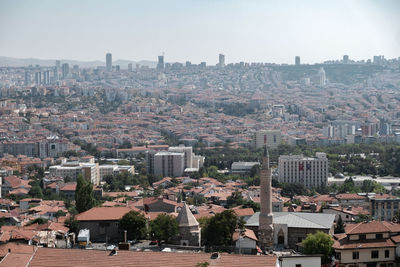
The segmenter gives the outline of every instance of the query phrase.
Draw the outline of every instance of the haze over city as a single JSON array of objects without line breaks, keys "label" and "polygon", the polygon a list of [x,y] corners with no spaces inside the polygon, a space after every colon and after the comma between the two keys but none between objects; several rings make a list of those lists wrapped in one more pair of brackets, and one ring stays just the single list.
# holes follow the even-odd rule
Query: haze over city
[{"label": "haze over city", "polygon": [[154,1],[79,1],[75,0],[61,1],[0,1],[0,56],[23,58],[89,60],[104,60],[104,52],[113,52],[114,59],[139,60],[153,60],[164,51],[166,62],[184,62],[188,60],[194,63],[205,61],[214,65],[217,60],[216,55],[221,52],[227,56],[227,63],[250,62],[291,63],[294,55],[301,55],[303,63],[318,63],[326,60],[339,59],[345,53],[358,60],[372,58],[373,55],[384,55],[388,58],[398,57],[400,50],[400,25],[398,21],[399,1],[393,0],[376,1],[368,0],[344,1],[320,1],[316,0],[304,1],[285,0],[281,1],[230,1],[226,0],[212,1]]},{"label": "haze over city", "polygon": [[112,266],[159,267],[400,267],[400,1],[388,0],[281,0],[277,1],[199,0],[142,1],[46,0],[0,0],[0,266],[24,267],[64,266],[107,267]]}]

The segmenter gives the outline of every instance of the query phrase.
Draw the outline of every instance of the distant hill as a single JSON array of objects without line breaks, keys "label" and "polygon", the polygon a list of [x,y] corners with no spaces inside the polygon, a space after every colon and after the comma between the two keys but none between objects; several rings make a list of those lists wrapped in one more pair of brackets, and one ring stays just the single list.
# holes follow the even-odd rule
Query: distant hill
[{"label": "distant hill", "polygon": [[[27,58],[19,59],[21,58],[4,57],[0,56],[0,67],[22,67],[31,65],[36,66],[34,65],[39,65],[44,67],[51,66],[49,67],[55,66],[56,59],[45,59]],[[71,67],[74,65],[78,65],[81,67],[90,67],[105,66],[105,62],[101,61],[81,61],[64,59],[60,59],[61,64],[68,63]],[[141,65],[148,66],[152,68],[156,67],[157,63],[153,61],[143,60],[136,62],[137,61],[123,60],[115,60],[112,65],[120,65],[122,69],[127,69],[128,64],[132,62],[134,69],[137,62]]]}]

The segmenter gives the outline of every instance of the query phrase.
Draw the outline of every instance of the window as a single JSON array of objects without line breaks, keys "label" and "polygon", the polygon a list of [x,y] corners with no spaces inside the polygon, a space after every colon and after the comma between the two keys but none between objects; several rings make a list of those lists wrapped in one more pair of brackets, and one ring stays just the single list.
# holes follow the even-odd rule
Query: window
[{"label": "window", "polygon": [[390,254],[389,251],[390,250],[385,250],[385,258],[388,258]]},{"label": "window", "polygon": [[298,237],[298,243],[302,242],[302,237]]},{"label": "window", "polygon": [[355,259],[359,259],[359,252],[357,251],[352,253],[352,258]]},{"label": "window", "polygon": [[379,258],[379,251],[375,250],[373,251],[371,251],[371,258],[375,259],[373,258]]},{"label": "window", "polygon": [[382,239],[383,238],[383,234],[376,234],[376,239]]},{"label": "window", "polygon": [[364,234],[360,234],[359,237],[360,240],[365,240],[366,239],[366,235]]},{"label": "window", "polygon": [[300,264],[296,264],[295,267],[302,267],[302,265]]},{"label": "window", "polygon": [[387,267],[387,264],[386,263],[382,263],[381,265],[380,263],[380,267]]},{"label": "window", "polygon": [[336,252],[335,258],[338,260],[341,260],[341,253],[340,252]]}]

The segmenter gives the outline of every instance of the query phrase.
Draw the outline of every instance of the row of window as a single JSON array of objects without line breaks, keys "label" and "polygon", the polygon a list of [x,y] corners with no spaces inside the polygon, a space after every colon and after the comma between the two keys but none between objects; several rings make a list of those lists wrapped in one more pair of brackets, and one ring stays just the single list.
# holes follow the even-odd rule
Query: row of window
[{"label": "row of window", "polygon": [[[374,259],[379,258],[379,251],[377,250],[372,250],[371,253],[371,259]],[[352,252],[352,259],[355,260],[359,259],[359,251],[354,251],[356,252]],[[384,253],[385,254],[385,258],[389,258],[390,256],[390,252],[389,250],[385,250]]]}]

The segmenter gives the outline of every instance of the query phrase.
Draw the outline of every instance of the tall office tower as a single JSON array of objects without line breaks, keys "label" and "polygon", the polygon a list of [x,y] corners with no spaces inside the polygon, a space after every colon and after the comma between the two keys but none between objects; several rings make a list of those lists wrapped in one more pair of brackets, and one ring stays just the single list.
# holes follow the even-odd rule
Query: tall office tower
[{"label": "tall office tower", "polygon": [[116,68],[115,68],[118,73],[120,70],[120,65],[116,65]]},{"label": "tall office tower", "polygon": [[61,66],[61,61],[60,60],[56,60],[56,66],[59,70]]},{"label": "tall office tower", "polygon": [[225,56],[223,54],[219,54],[219,61],[218,66],[220,67],[224,67],[225,65]]},{"label": "tall office tower", "polygon": [[25,71],[25,79],[24,84],[27,86],[31,84],[31,76],[29,71]]},{"label": "tall office tower", "polygon": [[302,184],[306,187],[319,187],[327,184],[328,178],[328,173],[329,167],[328,160],[325,153],[317,152],[315,158],[307,157],[303,157],[303,155],[293,155],[287,156],[287,155],[279,157],[279,171],[278,178],[279,182],[288,183]]},{"label": "tall office tower", "polygon": [[300,56],[295,56],[295,65],[297,66],[301,65]]},{"label": "tall office tower", "polygon": [[191,66],[191,62],[190,61],[186,61],[185,65],[186,67],[190,67]]},{"label": "tall office tower", "polygon": [[158,56],[158,59],[157,70],[161,71],[164,70],[164,56]]},{"label": "tall office tower", "polygon": [[344,64],[348,64],[349,60],[349,56],[348,55],[344,55],[343,58],[343,62]]},{"label": "tall office tower", "polygon": [[281,144],[282,139],[280,130],[261,130],[254,133],[252,143],[253,141],[253,145],[256,149],[261,148],[266,145],[268,148],[275,149]]},{"label": "tall office tower", "polygon": [[42,82],[42,74],[39,70],[39,72],[36,72],[35,75],[35,83],[36,85],[40,85]]},{"label": "tall office tower", "polygon": [[56,82],[59,80],[59,68],[56,66],[53,70],[53,81]]},{"label": "tall office tower", "polygon": [[133,71],[133,67],[132,63],[129,63],[128,66],[128,71],[131,72]]},{"label": "tall office tower", "polygon": [[47,70],[43,72],[43,84],[48,85],[50,84],[50,72],[51,71]]},{"label": "tall office tower", "polygon": [[326,84],[326,74],[323,68],[324,67],[321,67],[318,73],[319,77],[319,86],[324,87]]},{"label": "tall office tower", "polygon": [[109,72],[113,71],[112,70],[112,55],[111,53],[107,53],[106,56],[106,70]]},{"label": "tall office tower", "polygon": [[64,63],[63,65],[62,63],[62,77],[63,79],[67,79],[69,72],[69,65],[68,63]]},{"label": "tall office tower", "polygon": [[273,245],[273,240],[274,228],[273,224],[272,201],[272,179],[271,170],[269,164],[269,156],[266,144],[264,146],[264,153],[262,165],[260,172],[260,199],[261,209],[259,217],[259,241],[261,249],[265,250],[271,248]]}]

